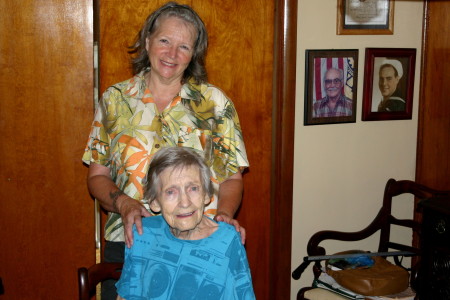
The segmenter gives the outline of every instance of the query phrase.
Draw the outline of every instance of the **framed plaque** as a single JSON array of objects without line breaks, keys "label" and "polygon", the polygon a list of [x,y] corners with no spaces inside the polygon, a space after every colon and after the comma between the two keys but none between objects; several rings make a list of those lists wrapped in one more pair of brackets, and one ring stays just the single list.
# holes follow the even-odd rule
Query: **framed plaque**
[{"label": "framed plaque", "polygon": [[386,35],[393,34],[393,30],[394,0],[338,0],[337,25],[337,34],[340,35]]}]

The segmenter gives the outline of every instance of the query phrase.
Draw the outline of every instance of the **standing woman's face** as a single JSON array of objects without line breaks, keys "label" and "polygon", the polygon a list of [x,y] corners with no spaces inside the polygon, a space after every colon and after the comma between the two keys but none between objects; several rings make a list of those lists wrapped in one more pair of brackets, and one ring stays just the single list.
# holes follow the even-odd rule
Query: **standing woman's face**
[{"label": "standing woman's face", "polygon": [[176,17],[167,17],[159,20],[159,26],[153,34],[146,39],[146,49],[149,57],[151,68],[151,76],[155,76],[164,83],[171,83],[175,81],[181,82],[182,77],[192,58],[194,51],[194,46],[197,33],[193,25],[182,20]]}]

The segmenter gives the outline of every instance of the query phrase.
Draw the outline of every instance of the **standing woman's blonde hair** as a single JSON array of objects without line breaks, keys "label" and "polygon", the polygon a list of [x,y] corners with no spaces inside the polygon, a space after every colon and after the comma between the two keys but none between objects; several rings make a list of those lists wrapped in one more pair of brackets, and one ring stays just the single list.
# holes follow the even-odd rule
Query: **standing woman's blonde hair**
[{"label": "standing woman's blonde hair", "polygon": [[159,27],[162,19],[170,17],[176,17],[190,24],[196,29],[197,35],[192,58],[188,66],[183,75],[183,84],[190,78],[194,78],[196,84],[205,83],[207,79],[207,74],[205,66],[205,59],[208,43],[208,37],[205,25],[196,12],[189,5],[182,5],[175,2],[168,2],[148,16],[143,26],[137,36],[134,45],[130,47],[129,54],[137,54],[131,61],[134,75],[149,67],[151,68],[149,57],[145,47],[147,38],[152,36]]}]

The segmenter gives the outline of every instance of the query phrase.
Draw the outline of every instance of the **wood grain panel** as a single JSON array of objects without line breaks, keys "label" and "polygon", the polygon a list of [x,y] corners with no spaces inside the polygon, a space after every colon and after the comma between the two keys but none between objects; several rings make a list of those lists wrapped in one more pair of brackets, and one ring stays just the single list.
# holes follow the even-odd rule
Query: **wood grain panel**
[{"label": "wood grain panel", "polygon": [[[272,132],[273,67],[274,15],[275,2],[266,0],[233,1],[225,0],[215,1],[197,0],[195,1],[179,1],[190,5],[197,11],[204,21],[209,33],[209,45],[206,63],[210,82],[221,88],[234,102],[240,117],[251,166],[244,176],[245,189],[243,202],[238,218],[248,231],[247,250],[256,292],[258,299],[269,299],[269,289],[273,288],[269,267],[271,243],[270,239],[272,219],[271,204]],[[101,91],[112,84],[130,77],[129,60],[126,47],[132,44],[135,36],[146,16],[165,1],[114,1],[100,1]],[[290,269],[290,254],[287,260],[284,264]],[[289,287],[289,271],[285,275]],[[285,245],[290,250],[290,243]],[[292,202],[291,198],[285,200]],[[287,223],[289,227],[291,220]]]},{"label": "wood grain panel", "polygon": [[[437,189],[450,190],[450,102],[448,98],[450,87],[448,83],[450,68],[450,21],[448,17],[450,13],[450,1],[435,1],[425,0],[423,47],[421,85],[419,108],[418,134],[416,167],[416,181],[427,186]],[[422,214],[416,210],[414,214],[414,220],[422,221]],[[418,246],[420,241],[416,232],[413,237],[413,245]]]},{"label": "wood grain panel", "polygon": [[18,1],[0,1],[0,134],[3,140],[0,149],[0,227],[2,231],[0,242],[0,273],[5,289],[5,299],[75,299],[77,295],[76,272],[78,267],[91,264],[95,261],[93,226],[93,203],[87,192],[86,179],[87,168],[82,165],[81,159],[92,117],[93,98],[92,55],[92,1],[49,0],[45,1],[22,0]]},{"label": "wood grain panel", "polygon": [[297,19],[298,3],[294,0],[276,0],[274,69],[274,95],[273,104],[274,110],[272,123],[274,140],[272,145],[273,153],[271,200],[271,234],[270,241],[271,248],[269,269],[271,273],[270,281],[272,286],[269,292],[269,299],[288,299],[290,294],[291,266],[292,231],[293,183],[294,138],[296,81],[297,39]]},{"label": "wood grain panel", "polygon": [[437,189],[450,189],[450,103],[449,99],[450,91],[449,77],[450,69],[450,20],[448,16],[450,12],[450,1],[431,1],[427,0],[426,5],[426,25],[424,39],[424,48],[421,99],[420,97],[417,160],[416,180],[421,183]]},{"label": "wood grain panel", "polygon": [[198,9],[204,12],[204,21],[210,34],[210,45],[207,58],[207,69],[209,73],[209,81],[218,86],[234,101],[239,114],[244,136],[250,167],[244,177],[244,196],[242,205],[237,218],[247,230],[248,236],[246,247],[253,278],[255,292],[258,299],[265,299],[270,284],[270,277],[268,272],[270,260],[270,222],[271,218],[270,201],[272,130],[272,94],[273,60],[273,4],[268,1],[225,1],[219,3],[206,1]]}]

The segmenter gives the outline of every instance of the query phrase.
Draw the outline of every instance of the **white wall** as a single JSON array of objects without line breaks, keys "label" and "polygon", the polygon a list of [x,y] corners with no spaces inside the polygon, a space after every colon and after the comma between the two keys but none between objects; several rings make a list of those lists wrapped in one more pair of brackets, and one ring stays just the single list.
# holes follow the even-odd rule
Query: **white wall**
[{"label": "white wall", "polygon": [[[354,231],[362,229],[374,218],[381,205],[384,186],[389,178],[414,180],[415,168],[418,115],[419,82],[422,33],[423,1],[395,1],[394,35],[336,35],[336,20],[337,0],[298,0],[297,76],[294,173],[293,207],[292,270],[298,266],[306,255],[306,247],[309,237],[319,230],[330,229],[346,231]],[[305,49],[334,49],[359,49],[358,86],[356,123],[303,126],[305,67]],[[369,47],[394,48],[416,48],[417,51],[412,120],[376,121],[361,121],[363,82],[365,51]],[[343,245],[336,242],[328,242],[324,244],[331,254],[340,250],[361,249],[376,251],[376,237],[361,244],[353,245]],[[311,284],[312,272],[310,266],[304,273],[299,281],[291,280],[291,299],[295,299],[298,289]],[[413,210],[412,206],[404,204],[394,209],[404,217],[411,217]],[[410,241],[410,236],[395,232],[399,237]]]}]

